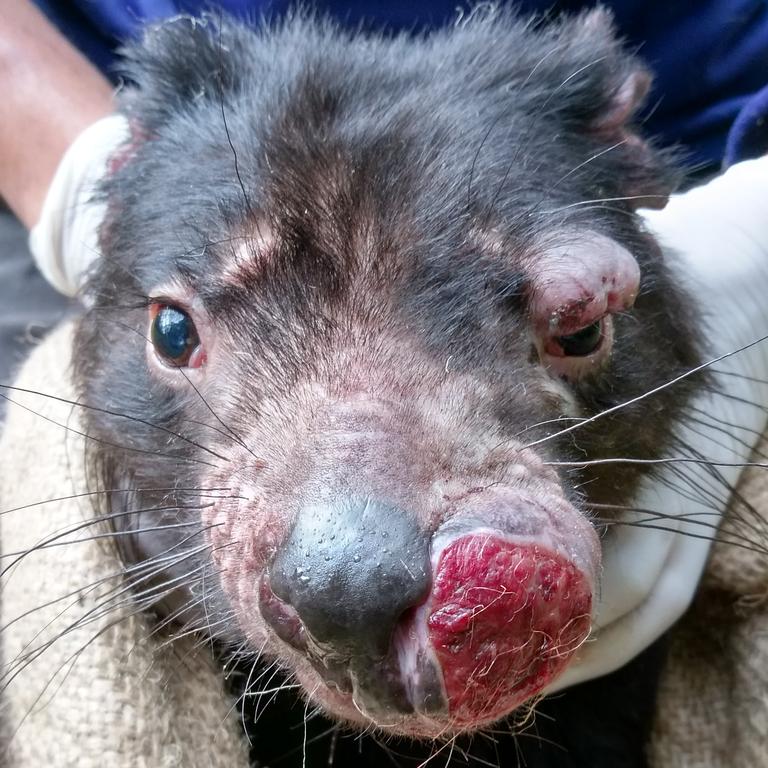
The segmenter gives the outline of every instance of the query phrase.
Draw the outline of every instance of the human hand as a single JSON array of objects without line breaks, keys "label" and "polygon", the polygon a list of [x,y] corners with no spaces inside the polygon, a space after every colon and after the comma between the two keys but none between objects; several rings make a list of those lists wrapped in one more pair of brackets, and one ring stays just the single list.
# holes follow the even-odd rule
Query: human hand
[{"label": "human hand", "polygon": [[30,249],[40,270],[53,287],[65,295],[74,296],[78,293],[89,267],[99,255],[98,233],[105,214],[105,204],[97,198],[98,185],[107,173],[110,159],[122,144],[129,140],[129,130],[126,118],[121,115],[114,114],[97,121],[80,134],[63,156],[46,196],[39,220],[30,233]]},{"label": "human hand", "polygon": [[738,164],[705,185],[672,197],[665,209],[641,211],[644,223],[668,255],[669,266],[698,299],[705,319],[701,334],[707,346],[711,384],[696,398],[688,412],[694,417],[676,427],[675,462],[659,465],[660,471],[645,481],[633,503],[640,513],[625,512],[618,517],[619,524],[610,526],[603,541],[602,587],[592,636],[549,692],[617,670],[660,636],[684,613],[694,596],[711,547],[713,533],[726,510],[731,494],[754,445],[766,428],[768,397],[768,341],[762,340],[768,333],[768,157]]},{"label": "human hand", "polygon": [[85,128],[113,111],[112,86],[103,76],[46,18],[29,0],[16,0],[3,4],[0,26],[0,89],[3,95],[3,117],[0,121],[0,196],[28,228],[38,220],[46,191],[66,149]]}]

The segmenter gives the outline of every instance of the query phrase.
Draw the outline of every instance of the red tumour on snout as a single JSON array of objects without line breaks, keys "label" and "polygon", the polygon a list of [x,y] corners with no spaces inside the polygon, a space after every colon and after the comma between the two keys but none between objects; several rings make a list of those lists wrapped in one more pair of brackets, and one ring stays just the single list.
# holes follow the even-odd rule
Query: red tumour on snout
[{"label": "red tumour on snout", "polygon": [[471,535],[456,540],[442,552],[437,568],[429,619],[430,638],[442,669],[452,718],[460,725],[479,725],[498,719],[538,693],[561,672],[590,629],[591,587],[585,575],[566,558],[545,548],[482,535]]}]

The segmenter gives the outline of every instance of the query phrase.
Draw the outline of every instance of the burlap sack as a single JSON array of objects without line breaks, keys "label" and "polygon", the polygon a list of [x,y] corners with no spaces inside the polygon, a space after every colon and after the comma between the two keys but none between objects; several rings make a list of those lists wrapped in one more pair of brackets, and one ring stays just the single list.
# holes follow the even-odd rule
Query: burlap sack
[{"label": "burlap sack", "polygon": [[[69,530],[68,541],[87,536],[93,529],[73,530],[94,515],[87,496],[38,505],[39,501],[84,492],[83,438],[76,434],[78,409],[59,401],[22,393],[8,394],[19,405],[9,405],[6,427],[0,445],[0,538],[3,553],[2,602],[0,613],[3,648],[3,717],[7,731],[0,764],[13,768],[73,767],[82,768],[244,768],[249,764],[236,716],[205,651],[191,640],[167,646],[143,615],[132,615],[130,602],[120,598],[120,565],[109,537],[42,548],[21,559],[12,555]],[[50,336],[34,353],[19,375],[17,386],[74,399],[67,375],[71,329],[68,325]],[[115,610],[103,610],[103,600],[115,595]]]},{"label": "burlap sack", "polygon": [[[768,765],[768,557],[757,552],[716,542],[703,580],[691,609],[672,632],[671,652],[662,681],[651,751],[653,768],[763,768]],[[729,528],[742,532],[753,542],[768,547],[768,470],[756,467],[746,469],[736,493],[752,505],[752,511],[739,510],[739,514],[749,520],[749,526],[732,524]],[[752,460],[757,463],[765,461],[768,442],[764,437]],[[732,521],[736,510],[729,511]]]},{"label": "burlap sack", "polygon": [[[73,544],[43,547],[20,559],[13,555],[89,520],[93,510],[85,496],[42,505],[40,501],[84,492],[83,438],[77,435],[77,409],[65,403],[29,394],[14,393],[0,447],[0,518],[4,573],[0,621],[3,648],[4,719],[13,732],[5,737],[0,764],[15,768],[55,767],[166,768],[247,768],[247,751],[221,681],[205,652],[188,641],[167,646],[142,615],[131,615],[130,603],[118,600],[119,608],[104,612],[99,606],[112,590],[119,589],[119,564],[109,537]],[[743,549],[718,544],[694,607],[673,633],[671,656],[663,679],[651,752],[653,768],[759,768],[768,764],[768,565],[765,558]],[[18,386],[74,399],[67,375],[71,328],[63,327],[38,348],[19,375]],[[760,510],[759,499],[768,498],[768,477],[758,469],[746,473],[740,489]]]}]

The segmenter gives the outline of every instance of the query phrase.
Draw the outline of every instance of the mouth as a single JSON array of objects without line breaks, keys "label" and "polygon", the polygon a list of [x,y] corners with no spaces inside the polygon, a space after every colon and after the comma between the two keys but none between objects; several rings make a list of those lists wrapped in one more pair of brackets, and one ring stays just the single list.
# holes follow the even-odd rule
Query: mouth
[{"label": "mouth", "polygon": [[[355,624],[355,633],[363,626],[364,642],[317,622],[298,596],[296,584],[318,575],[281,560],[262,577],[259,588],[259,605],[262,616],[276,636],[299,657],[294,670],[311,697],[337,718],[418,738],[434,738],[478,729],[501,719],[534,698],[564,671],[591,628],[592,597],[599,561],[599,546],[592,526],[580,515],[579,535],[565,547],[563,527],[549,509],[542,517],[549,518],[546,531],[531,526],[532,514],[525,515],[526,525],[480,526],[475,515],[452,518],[427,540],[425,577],[420,586],[405,602],[387,604],[399,608],[390,624],[381,619],[368,635],[368,621]],[[364,547],[333,572],[331,580],[350,579],[349,569],[371,567],[370,551]],[[341,589],[319,578],[315,601],[321,601],[328,590],[335,599],[360,599],[359,591]],[[415,569],[413,559],[403,558],[403,584]],[[384,579],[379,586],[386,592],[394,587]],[[376,625],[378,616],[370,614],[370,624]],[[504,513],[507,522],[517,516]]]}]

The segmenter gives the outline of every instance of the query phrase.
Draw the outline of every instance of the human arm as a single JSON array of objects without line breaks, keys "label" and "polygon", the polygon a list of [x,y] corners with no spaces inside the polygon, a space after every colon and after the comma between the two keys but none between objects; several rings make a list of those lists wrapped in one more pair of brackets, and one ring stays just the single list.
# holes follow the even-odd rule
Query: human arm
[{"label": "human arm", "polygon": [[113,111],[112,86],[95,67],[55,29],[29,0],[17,0],[5,4],[0,31],[0,88],[3,94],[3,118],[0,122],[0,195],[29,229],[38,221],[44,198],[64,152],[85,128]]}]

